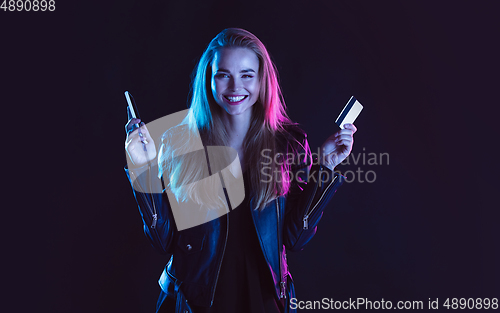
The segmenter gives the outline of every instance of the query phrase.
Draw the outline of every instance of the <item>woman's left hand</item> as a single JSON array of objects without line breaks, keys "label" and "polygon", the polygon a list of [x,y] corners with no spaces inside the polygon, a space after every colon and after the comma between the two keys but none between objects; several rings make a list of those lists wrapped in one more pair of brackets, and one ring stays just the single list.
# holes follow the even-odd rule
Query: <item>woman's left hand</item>
[{"label": "woman's left hand", "polygon": [[345,128],[340,130],[334,134],[329,137],[323,144],[321,148],[322,155],[321,156],[321,163],[333,171],[334,168],[344,160],[345,160],[350,153],[351,152],[354,140],[353,139],[353,135],[358,129],[352,124],[345,124],[344,126]]}]

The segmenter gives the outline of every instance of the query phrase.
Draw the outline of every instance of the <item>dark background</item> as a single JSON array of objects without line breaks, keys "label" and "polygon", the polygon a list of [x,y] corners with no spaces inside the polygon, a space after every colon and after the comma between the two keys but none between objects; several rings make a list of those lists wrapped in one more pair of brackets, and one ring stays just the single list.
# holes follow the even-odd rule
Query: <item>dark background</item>
[{"label": "dark background", "polygon": [[140,216],[123,169],[126,108],[123,92],[128,89],[136,99],[145,123],[186,108],[191,72],[209,41],[225,27],[242,27],[256,34],[268,48],[280,72],[281,83],[290,116],[307,131],[313,150],[338,128],[332,123],[352,94],[365,106],[358,120],[353,155],[389,153],[389,164],[343,166],[341,170],[375,171],[377,181],[370,183],[357,181],[343,185],[326,211],[315,237],[303,251],[287,256],[299,300],[320,300],[324,297],[342,301],[363,296],[373,301],[422,300],[427,308],[429,298],[439,298],[441,305],[447,297],[500,298],[498,184],[496,116],[498,103],[498,8],[493,1],[176,1],[56,1],[56,12],[0,12],[1,40],[0,67],[4,131],[2,150],[4,169],[4,258],[8,301],[20,312],[153,312],[159,291],[157,280],[168,257],[155,252],[144,237]]}]

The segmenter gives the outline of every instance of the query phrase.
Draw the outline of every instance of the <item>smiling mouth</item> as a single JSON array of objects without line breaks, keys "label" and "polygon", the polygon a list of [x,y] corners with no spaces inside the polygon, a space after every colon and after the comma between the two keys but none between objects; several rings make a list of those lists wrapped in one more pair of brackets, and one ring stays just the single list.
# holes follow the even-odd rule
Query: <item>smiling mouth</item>
[{"label": "smiling mouth", "polygon": [[230,102],[239,102],[247,98],[248,96],[249,95],[246,95],[242,96],[224,96],[224,98]]}]

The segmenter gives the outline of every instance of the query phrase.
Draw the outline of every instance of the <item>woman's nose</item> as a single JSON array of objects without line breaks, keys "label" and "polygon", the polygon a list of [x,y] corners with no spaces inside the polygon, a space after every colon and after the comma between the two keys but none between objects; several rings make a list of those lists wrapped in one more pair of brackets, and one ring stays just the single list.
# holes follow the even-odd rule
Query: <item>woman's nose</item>
[{"label": "woman's nose", "polygon": [[242,85],[242,83],[240,79],[238,78],[231,78],[228,86],[230,89],[235,91],[241,89]]}]

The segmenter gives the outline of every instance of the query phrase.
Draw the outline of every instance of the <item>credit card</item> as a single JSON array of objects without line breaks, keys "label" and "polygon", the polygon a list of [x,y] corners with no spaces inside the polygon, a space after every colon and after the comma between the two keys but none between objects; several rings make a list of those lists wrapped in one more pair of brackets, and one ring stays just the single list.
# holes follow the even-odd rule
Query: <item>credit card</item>
[{"label": "credit card", "polygon": [[344,128],[344,124],[349,124],[354,123],[355,120],[358,116],[363,108],[363,107],[357,100],[357,99],[352,96],[338,117],[335,122],[339,127],[343,129]]}]

